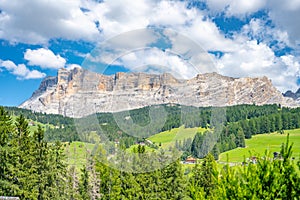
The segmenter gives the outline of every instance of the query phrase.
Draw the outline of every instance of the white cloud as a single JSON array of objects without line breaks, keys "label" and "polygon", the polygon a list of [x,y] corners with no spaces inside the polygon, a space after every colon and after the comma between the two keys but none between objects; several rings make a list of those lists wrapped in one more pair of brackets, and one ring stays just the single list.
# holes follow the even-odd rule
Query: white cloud
[{"label": "white cloud", "polygon": [[17,76],[18,79],[37,79],[42,78],[46,76],[46,74],[38,71],[36,70],[30,70],[23,64],[19,64],[17,65],[13,62],[9,60],[3,61],[0,60],[0,67],[4,68],[12,74]]},{"label": "white cloud", "polygon": [[272,49],[263,43],[257,44],[256,41],[249,41],[241,46],[240,50],[233,52],[227,53],[222,57],[220,59],[216,59],[217,65],[221,73],[228,76],[239,77],[258,77],[265,76],[269,77],[277,88],[283,92],[289,89],[296,90],[298,86],[297,85],[297,80],[300,74],[299,75],[300,70],[299,63],[294,56],[291,55],[279,57],[280,58],[276,57]]},{"label": "white cloud", "polygon": [[229,16],[237,16],[241,15],[250,14],[264,8],[265,5],[267,0],[206,0],[208,6],[212,11],[217,12],[225,11],[225,13]]},{"label": "white cloud", "polygon": [[[200,71],[199,70],[193,71],[188,67],[186,62],[195,64],[201,72],[213,71],[217,71],[226,75],[238,77],[247,76],[261,76],[266,75],[272,79],[275,85],[281,89],[290,87],[295,88],[297,77],[296,73],[292,78],[287,72],[287,65],[283,62],[281,58],[276,57],[273,50],[268,46],[274,39],[279,41],[276,48],[280,48],[289,44],[289,32],[272,27],[266,27],[266,22],[262,19],[252,19],[249,24],[245,25],[240,33],[237,33],[231,38],[226,37],[219,29],[215,23],[208,17],[206,13],[195,8],[187,9],[185,2],[173,1],[151,1],[151,3],[140,1],[136,8],[140,7],[141,9],[132,10],[134,2],[130,1],[122,2],[118,1],[116,2],[106,2],[96,5],[91,8],[94,21],[100,20],[100,26],[103,30],[103,34],[104,38],[122,33],[139,28],[150,26],[171,28],[179,32],[177,33],[164,31],[171,41],[172,46],[170,52],[176,53],[190,58],[184,62],[180,57],[160,52],[156,49],[146,50],[145,49],[125,54],[124,56],[124,52],[119,53],[107,51],[99,56],[107,63],[123,64],[131,70],[150,70],[147,64],[153,64],[161,67],[166,66],[171,71],[175,73],[180,72],[183,77],[191,77]],[[208,0],[207,2],[211,10],[218,12],[225,11],[227,16],[234,16],[243,17],[266,7],[268,0],[256,0],[252,1],[244,0]],[[137,43],[141,46],[149,43],[151,37],[144,34],[138,34],[133,37],[118,36],[119,40],[116,40],[116,46],[126,46],[133,49],[138,46]],[[218,67],[216,68],[208,55],[204,53],[206,51],[221,51],[225,55],[219,59],[215,58]],[[159,70],[152,67],[152,72]],[[255,39],[261,40],[259,45]],[[129,11],[132,15],[128,16]],[[120,59],[114,60],[120,56]]]},{"label": "white cloud", "polygon": [[300,1],[298,0],[293,0],[284,2],[277,0],[269,0],[268,5],[267,5],[270,10],[269,14],[271,18],[278,28],[287,31],[290,40],[294,47],[298,48],[297,47],[300,43],[300,25],[299,21],[300,17]]},{"label": "white cloud", "polygon": [[168,72],[172,74],[178,78],[185,79],[194,77],[196,74],[200,73],[196,68],[185,60],[175,55],[170,52],[166,51],[165,52],[157,48],[152,48],[150,49],[142,49],[138,51],[131,52],[121,57],[117,60],[124,64],[125,67],[131,71],[136,72],[160,73]]},{"label": "white cloud", "polygon": [[277,28],[268,26],[267,24],[267,20],[263,19],[256,19],[256,18],[250,20],[249,24],[244,25],[240,33],[236,33],[247,37],[255,38],[257,40],[262,41],[269,45],[273,42],[277,41],[276,45],[272,45],[272,49],[276,50],[281,49],[287,46],[290,46],[289,38],[288,33]]},{"label": "white cloud", "polygon": [[[136,66],[144,66],[148,63],[155,65],[168,66],[171,70],[182,73],[182,76],[190,77],[196,71],[188,71],[187,62],[200,65],[200,69],[206,71],[205,66],[229,76],[261,76],[266,75],[271,78],[277,87],[290,89],[296,87],[299,65],[299,58],[289,55],[280,57],[276,57],[274,53],[275,48],[282,48],[289,44],[299,50],[300,36],[300,24],[298,20],[300,16],[300,0],[293,0],[284,2],[277,0],[206,0],[211,13],[194,8],[186,9],[186,2],[176,1],[141,0],[137,1],[127,0],[111,0],[100,2],[84,0],[62,0],[58,2],[43,0],[0,0],[0,9],[4,12],[0,12],[0,38],[15,42],[21,42],[33,44],[47,43],[49,39],[58,38],[73,40],[104,41],[110,38],[109,45],[113,48],[117,47],[119,51],[109,51],[101,52],[100,60],[107,63],[118,62],[132,69]],[[267,20],[272,19],[276,27],[269,27],[264,19],[253,19],[231,38],[226,37],[209,16],[215,12],[224,12],[228,16],[243,17],[264,8],[270,14]],[[44,68],[58,68],[66,66],[66,60],[59,55],[55,55],[52,51],[43,48],[36,50],[26,50],[24,57],[30,65],[38,65]],[[167,33],[172,45],[168,52],[161,52],[154,48],[150,51],[144,49],[129,53],[125,50],[134,50],[142,47],[157,40],[156,34],[144,29],[148,27],[166,27],[178,31],[179,34]],[[223,57],[215,58],[218,68],[214,68],[209,64],[213,63],[204,51],[220,51],[224,53]],[[26,66],[6,64],[6,69],[20,75],[24,74]],[[184,61],[170,52],[185,55],[188,59]],[[276,47],[269,47],[273,40],[279,41]],[[96,26],[95,22],[99,23],[100,34]],[[88,8],[88,11],[82,11],[80,7]],[[73,68],[75,65],[67,65],[66,68]],[[182,39],[184,34],[187,39]],[[95,56],[91,53],[86,55]],[[118,56],[121,59],[115,60]],[[256,40],[260,41],[259,45]]]},{"label": "white cloud", "polygon": [[220,51],[232,51],[238,48],[238,44],[234,41],[230,39],[225,37],[220,31],[216,25],[215,23],[208,19],[205,20],[200,17],[199,18],[195,18],[189,26],[182,26],[179,28],[179,32],[186,35],[188,37],[192,40],[196,41],[204,50],[211,51],[219,50]]},{"label": "white cloud", "polygon": [[65,66],[66,60],[59,55],[55,55],[51,50],[43,48],[42,48],[34,50],[28,49],[27,49],[24,55],[24,59],[26,59],[27,60],[29,65],[32,65],[39,66],[42,68],[57,69],[62,68]]},{"label": "white cloud", "polygon": [[291,43],[295,48],[300,42],[300,23],[298,22],[300,17],[300,0],[292,0],[283,2],[282,0],[250,0],[252,1],[246,0],[206,0],[208,6],[212,12],[225,12],[227,16],[235,16],[243,18],[244,16],[258,11],[262,9],[266,10],[271,18],[277,29],[287,33]]},{"label": "white cloud", "polygon": [[0,38],[8,40],[11,42],[20,42],[34,44],[47,43],[50,38],[62,38],[74,40],[84,39],[85,40],[95,40],[99,32],[98,31],[95,24],[80,8],[80,0],[62,0],[58,1],[38,0],[24,0],[20,1],[16,0],[0,0],[0,8],[2,12],[0,15]]},{"label": "white cloud", "polygon": [[67,70],[73,70],[75,68],[81,68],[81,66],[77,64],[68,64],[66,67]]},{"label": "white cloud", "polygon": [[196,19],[194,18],[199,17],[201,16],[197,16],[197,13],[195,9],[187,9],[186,7],[186,3],[182,2],[174,1],[162,1],[158,3],[157,4],[154,10],[153,11],[153,12],[150,19],[150,24],[155,24],[163,26],[174,26],[181,25],[185,24],[191,20]]},{"label": "white cloud", "polygon": [[92,1],[86,1],[85,4],[86,7],[92,11],[88,14],[91,20],[99,22],[103,37],[107,39],[117,35],[125,32],[143,28],[147,27],[149,24],[149,20],[150,16],[153,11],[153,7],[156,3],[154,1],[142,0],[137,1],[127,0],[115,0],[111,1],[105,1],[99,4]]}]

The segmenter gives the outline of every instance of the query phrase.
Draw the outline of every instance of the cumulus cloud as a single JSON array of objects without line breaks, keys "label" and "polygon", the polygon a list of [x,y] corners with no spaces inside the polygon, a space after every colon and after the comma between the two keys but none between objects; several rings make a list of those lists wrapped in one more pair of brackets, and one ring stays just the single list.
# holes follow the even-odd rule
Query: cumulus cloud
[{"label": "cumulus cloud", "polygon": [[138,51],[131,52],[119,58],[117,61],[123,63],[125,67],[131,71],[136,72],[160,73],[168,72],[172,74],[178,78],[185,79],[194,77],[196,74],[200,73],[197,68],[187,61],[181,58],[177,55],[167,51],[162,51],[157,48],[152,48],[150,49],[142,49]]},{"label": "cumulus cloud", "polygon": [[240,35],[248,36],[252,38],[254,38],[259,41],[263,41],[267,43],[267,44],[271,44],[273,41],[277,41],[277,47],[279,48],[283,48],[290,45],[289,38],[287,31],[283,31],[274,27],[271,27],[267,25],[268,21],[268,19],[261,19],[253,18],[255,19],[251,19],[249,23],[243,26]]},{"label": "cumulus cloud", "polygon": [[[244,76],[261,76],[266,75],[271,78],[277,87],[289,89],[297,87],[297,81],[299,66],[299,58],[293,55],[276,56],[274,52],[286,46],[293,46],[297,51],[300,38],[300,26],[298,22],[300,15],[300,4],[298,0],[292,0],[284,3],[278,0],[206,0],[209,9],[203,11],[194,7],[187,8],[187,1],[112,0],[114,1],[63,0],[58,3],[45,0],[25,0],[16,2],[16,0],[0,0],[0,38],[14,42],[22,42],[32,44],[45,44],[51,39],[60,38],[70,40],[107,41],[111,38],[108,51],[101,52],[99,58],[94,58],[107,63],[121,64],[133,70],[132,66],[147,66],[147,64],[169,66],[174,71],[181,72],[182,76],[189,77],[198,72],[187,70],[188,63],[196,63],[200,66],[210,68],[226,75],[239,77]],[[221,31],[211,17],[223,11],[227,17],[236,16],[242,18],[263,9],[270,15],[263,19],[253,19],[240,30],[236,32],[229,38]],[[76,66],[66,64],[66,60],[59,55],[55,55],[51,50],[42,48],[35,50],[28,49],[23,57],[28,61],[28,65],[37,65],[44,69],[49,68],[56,69],[65,66],[71,69]],[[126,51],[142,47],[157,41],[157,35],[144,29],[150,27],[171,28],[180,34],[165,31],[171,46],[167,48],[170,52],[160,51],[152,47],[152,52],[145,49],[130,53]],[[222,52],[222,56],[213,58],[217,67],[213,68],[210,58],[203,52],[212,51]],[[12,71],[17,67],[24,71],[24,66],[5,65]],[[125,49],[125,51],[115,51],[115,46]],[[184,59],[169,52],[185,55]],[[268,22],[270,18],[275,26],[269,26]],[[88,56],[93,57],[95,52],[91,52]],[[190,41],[183,39],[184,34]],[[145,67],[145,70],[154,70]],[[273,44],[276,39],[277,45]],[[200,47],[201,51],[197,51]]]},{"label": "cumulus cloud", "polygon": [[24,55],[24,59],[26,59],[27,60],[29,65],[33,66],[39,66],[42,68],[47,69],[45,68],[53,69],[57,69],[62,68],[65,66],[66,62],[66,60],[59,55],[55,55],[51,50],[43,48],[42,48],[34,50],[28,49],[27,49]]},{"label": "cumulus cloud", "polygon": [[206,0],[208,6],[212,12],[224,12],[228,16],[235,16],[243,18],[246,15],[248,15],[263,9],[267,11],[269,16],[274,24],[275,24],[277,29],[281,30],[281,32],[287,32],[291,43],[296,47],[300,42],[300,26],[299,22],[300,14],[300,0],[292,0],[284,2],[280,0],[251,0],[253,1],[245,0]]},{"label": "cumulus cloud", "polygon": [[105,1],[101,3],[98,3],[94,1],[85,1],[85,6],[91,11],[87,14],[92,21],[99,22],[101,33],[102,36],[107,39],[117,35],[118,34],[137,29],[146,28],[149,24],[149,18],[153,11],[153,6],[155,5],[155,1],[141,0],[137,1],[127,0],[114,0],[112,1]]},{"label": "cumulus cloud", "polygon": [[19,64],[17,65],[13,62],[9,60],[3,61],[0,60],[0,67],[4,68],[12,74],[17,76],[18,79],[38,79],[42,78],[46,76],[46,74],[38,71],[36,70],[30,70],[23,64]]},{"label": "cumulus cloud", "polygon": [[191,20],[195,19],[196,17],[200,17],[196,11],[196,9],[187,9],[186,7],[186,3],[182,2],[170,1],[162,1],[158,3],[157,4],[154,10],[153,8],[153,13],[151,13],[150,24],[156,24],[162,26],[172,26],[172,27],[185,24]]},{"label": "cumulus cloud", "polygon": [[66,67],[67,70],[73,70],[75,68],[81,68],[81,66],[77,64],[68,64]]},{"label": "cumulus cloud", "polygon": [[36,44],[47,43],[49,39],[56,38],[62,38],[74,40],[84,39],[85,40],[94,40],[97,36],[99,32],[94,22],[80,9],[81,1],[79,0],[62,0],[58,1],[38,0],[24,0],[20,1],[16,0],[0,0],[0,10],[2,11],[0,15],[0,38],[8,40],[12,42],[20,42],[32,44]]},{"label": "cumulus cloud", "polygon": [[[206,72],[210,69],[229,76],[241,77],[244,76],[261,76],[265,75],[271,78],[276,86],[282,90],[284,89],[297,87],[297,72],[291,77],[287,71],[288,66],[281,57],[276,57],[274,51],[290,44],[290,33],[283,28],[273,27],[268,26],[267,19],[253,19],[231,38],[226,37],[212,20],[208,17],[206,11],[201,11],[196,8],[187,9],[186,2],[172,1],[151,1],[151,4],[142,0],[138,6],[142,9],[131,10],[132,2],[126,1],[126,3],[120,2],[118,4],[105,2],[95,5],[90,8],[93,14],[94,21],[99,20],[101,28],[104,36],[111,35],[117,35],[126,31],[148,26],[155,27],[166,27],[176,30],[179,34],[165,32],[171,43],[170,51],[183,55],[188,55],[188,62],[193,63],[200,63],[200,71]],[[172,64],[171,71],[176,71],[182,73],[184,77],[190,77],[197,73],[192,70],[188,72],[186,62],[178,57],[166,53],[157,49],[152,49],[153,51],[142,50],[137,52],[132,52],[115,61],[115,58],[123,55],[116,56],[113,51],[107,51],[100,55],[104,62],[109,63],[122,64],[132,70],[134,66],[144,66],[144,70],[150,70],[145,63],[152,63],[153,65],[168,66]],[[243,17],[264,8],[268,8],[268,0],[256,0],[252,1],[244,0],[206,0],[211,11],[216,12],[225,12],[227,16],[234,16]],[[140,40],[139,37],[145,35],[144,44],[148,44],[146,38],[151,38],[145,34],[137,34],[136,39],[129,40],[124,37],[116,42],[117,46],[124,44],[135,47],[135,43]],[[219,51],[225,55],[215,59],[216,67],[207,55],[195,50],[199,48],[205,51]],[[275,40],[278,43],[270,48],[270,44]],[[117,12],[117,8],[122,5],[121,11]],[[183,39],[184,34],[190,41]],[[132,15],[124,14],[127,13],[132,13]],[[194,45],[191,41],[197,42]],[[155,71],[152,66],[151,70]]]},{"label": "cumulus cloud", "polygon": [[296,47],[300,44],[300,26],[299,22],[300,14],[300,1],[298,0],[293,0],[284,2],[277,0],[269,0],[268,3],[267,7],[268,7],[270,11],[269,13],[270,17],[280,30],[281,29],[287,31],[292,44]]},{"label": "cumulus cloud", "polygon": [[216,60],[218,68],[222,74],[229,76],[238,77],[258,77],[265,76],[269,77],[277,88],[283,92],[289,89],[296,90],[298,86],[297,85],[297,80],[300,74],[300,70],[299,63],[294,56],[290,55],[286,56],[276,57],[272,49],[263,43],[259,43],[259,44],[255,41],[248,41],[241,46],[240,50],[234,52],[226,53],[225,52],[224,56]]}]

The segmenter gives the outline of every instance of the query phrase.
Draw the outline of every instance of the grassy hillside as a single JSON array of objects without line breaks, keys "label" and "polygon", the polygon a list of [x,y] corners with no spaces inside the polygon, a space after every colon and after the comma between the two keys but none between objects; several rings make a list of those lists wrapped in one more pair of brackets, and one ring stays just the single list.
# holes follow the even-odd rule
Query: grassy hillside
[{"label": "grassy hillside", "polygon": [[203,132],[208,129],[202,128],[186,128],[183,126],[182,126],[178,128],[175,128],[169,131],[165,131],[154,135],[148,138],[150,141],[158,145],[161,143],[161,146],[164,148],[168,147],[172,145],[174,146],[176,140],[180,140],[182,141],[189,138],[193,139],[195,134],[198,132]]},{"label": "grassy hillside", "polygon": [[[27,120],[29,124],[29,131],[32,133],[38,129],[38,125],[40,125],[45,131],[46,129],[47,128],[55,128],[54,125],[50,124],[46,124],[36,121],[29,119],[27,119]],[[11,118],[14,124],[16,122],[16,118],[19,116],[11,116]]]},{"label": "grassy hillside", "polygon": [[94,147],[94,144],[81,142],[74,142],[70,143],[65,143],[65,151],[67,163],[70,166],[75,166],[76,170],[78,170],[86,164],[88,156],[89,156]]},{"label": "grassy hillside", "polygon": [[276,133],[256,135],[251,138],[252,139],[247,139],[245,140],[246,144],[246,148],[239,148],[228,151],[220,154],[219,159],[220,161],[225,162],[227,161],[227,156],[228,154],[229,162],[242,162],[244,159],[244,155],[247,159],[250,155],[249,151],[254,156],[258,155],[263,156],[266,150],[268,150],[272,155],[274,151],[275,152],[279,152],[282,144],[286,142],[287,134],[288,132],[290,135],[290,143],[294,143],[293,146],[293,156],[298,159],[300,155],[300,129],[295,129],[293,130],[287,130],[282,134]]}]

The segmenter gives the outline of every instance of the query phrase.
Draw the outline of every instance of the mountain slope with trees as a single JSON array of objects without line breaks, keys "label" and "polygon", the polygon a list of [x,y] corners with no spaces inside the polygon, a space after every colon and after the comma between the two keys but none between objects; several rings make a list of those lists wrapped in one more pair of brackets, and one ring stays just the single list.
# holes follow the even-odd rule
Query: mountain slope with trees
[{"label": "mountain slope with trees", "polygon": [[[178,160],[150,171],[142,173],[120,171],[116,168],[112,168],[108,165],[105,150],[100,144],[88,158],[86,164],[78,175],[73,167],[68,168],[62,145],[58,142],[49,143],[44,140],[44,131],[40,128],[33,134],[29,132],[27,120],[21,115],[17,118],[16,123],[13,123],[9,114],[4,108],[0,106],[0,194],[7,196],[16,196],[22,199],[78,199],[82,200],[91,199],[216,199],[295,199],[300,196],[300,177],[295,170],[300,169],[300,164],[292,160],[292,146],[288,141],[282,145],[281,152],[282,159],[271,159],[267,156],[258,160],[257,164],[245,165],[236,169],[226,165],[220,172],[217,168],[213,155],[209,153],[205,156],[202,162],[196,164],[190,172],[183,170],[182,166]],[[135,152],[135,166],[151,169],[153,165],[159,166],[163,163],[157,161],[165,159],[163,150],[157,153],[141,151]],[[127,157],[121,157],[119,164],[126,162]],[[174,156],[179,153],[173,150]]]}]

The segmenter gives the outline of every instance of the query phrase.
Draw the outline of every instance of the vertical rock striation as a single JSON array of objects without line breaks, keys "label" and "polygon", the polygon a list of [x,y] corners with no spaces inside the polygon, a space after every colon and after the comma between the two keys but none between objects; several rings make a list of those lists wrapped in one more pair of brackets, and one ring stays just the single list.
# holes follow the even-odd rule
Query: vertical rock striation
[{"label": "vertical rock striation", "polygon": [[197,106],[227,106],[241,104],[255,104],[259,105],[268,104],[280,104],[284,106],[298,106],[292,99],[286,98],[275,88],[267,77],[255,78],[233,78],[224,76],[214,73],[199,74],[194,78],[187,80],[178,80],[168,73],[160,74],[132,73],[125,73],[119,72],[114,75],[108,76],[92,72],[79,68],[74,68],[73,70],[59,69],[57,77],[48,77],[43,80],[38,90],[34,92],[31,98],[20,105],[20,108],[26,108],[34,111],[57,114],[73,117],[80,117],[99,112],[113,112],[133,109],[151,105],[164,104],[177,104]]}]

